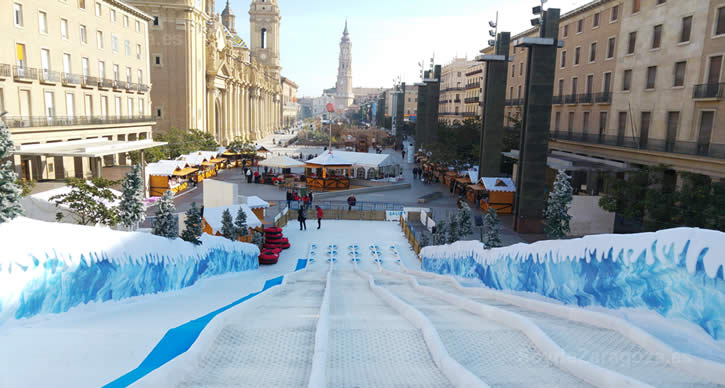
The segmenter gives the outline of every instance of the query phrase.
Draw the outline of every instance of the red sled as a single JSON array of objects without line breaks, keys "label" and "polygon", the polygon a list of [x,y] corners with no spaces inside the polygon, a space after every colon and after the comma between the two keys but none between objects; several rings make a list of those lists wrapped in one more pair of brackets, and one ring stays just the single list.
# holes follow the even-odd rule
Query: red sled
[{"label": "red sled", "polygon": [[270,228],[265,228],[264,231],[266,233],[281,233],[282,231],[282,229],[278,227],[268,227]]},{"label": "red sled", "polygon": [[285,250],[290,248],[291,246],[289,242],[288,242],[286,243],[285,243],[279,246],[281,247],[281,248]]},{"label": "red sled", "polygon": [[278,254],[270,252],[263,252],[263,253],[259,255],[259,263],[265,265],[270,265],[275,264],[278,262],[279,256]]}]

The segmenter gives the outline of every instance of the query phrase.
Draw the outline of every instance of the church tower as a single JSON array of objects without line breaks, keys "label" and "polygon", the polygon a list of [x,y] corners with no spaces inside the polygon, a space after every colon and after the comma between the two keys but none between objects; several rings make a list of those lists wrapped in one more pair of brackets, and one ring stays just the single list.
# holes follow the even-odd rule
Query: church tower
[{"label": "church tower", "polygon": [[231,9],[229,0],[227,0],[225,9],[222,11],[221,16],[222,23],[227,29],[233,33],[236,33],[235,24],[235,19],[236,17]]},{"label": "church tower", "polygon": [[351,66],[352,62],[351,53],[351,49],[352,45],[350,39],[348,29],[347,21],[346,19],[343,35],[341,39],[340,46],[339,64],[337,81],[336,86],[336,106],[342,109],[346,108],[353,104],[354,99],[352,83],[352,71]]},{"label": "church tower", "polygon": [[253,0],[250,7],[250,46],[251,54],[256,62],[266,65],[273,69],[278,77],[281,71],[280,58],[280,27],[281,17],[278,4],[278,0]]}]

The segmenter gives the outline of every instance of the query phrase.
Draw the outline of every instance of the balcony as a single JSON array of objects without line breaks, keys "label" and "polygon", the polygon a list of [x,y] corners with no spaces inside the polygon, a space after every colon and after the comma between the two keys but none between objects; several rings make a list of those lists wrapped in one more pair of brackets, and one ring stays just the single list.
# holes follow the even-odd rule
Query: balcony
[{"label": "balcony", "polygon": [[482,86],[479,83],[475,82],[473,83],[466,84],[465,89],[468,90],[479,88]]},{"label": "balcony", "polygon": [[579,104],[591,104],[594,102],[594,98],[592,93],[588,93],[584,94],[579,94],[577,100]]},{"label": "balcony", "polygon": [[138,84],[130,82],[127,82],[126,86],[126,90],[129,92],[134,92],[138,90]]},{"label": "balcony", "polygon": [[443,93],[451,91],[461,91],[465,89],[464,87],[450,87],[452,88],[447,88],[440,91],[440,93]]},{"label": "balcony", "polygon": [[53,127],[64,126],[99,125],[105,125],[120,124],[135,123],[154,122],[154,116],[136,116],[115,118],[98,116],[90,117],[54,117],[34,116],[30,117],[24,116],[7,116],[3,119],[9,128]]},{"label": "balcony", "polygon": [[639,138],[634,138],[630,136],[603,135],[593,134],[560,132],[552,131],[550,136],[554,140],[564,140],[590,144],[597,144],[620,147],[629,149],[671,153],[684,155],[701,156],[725,160],[725,144],[679,141],[648,138],[645,143],[641,143]]},{"label": "balcony", "polygon": [[479,97],[467,97],[469,98],[465,98],[464,101],[466,104],[473,103],[477,103],[481,100],[480,99]]},{"label": "balcony", "polygon": [[11,66],[8,64],[0,64],[0,79],[2,79],[9,78],[11,75]]},{"label": "balcony", "polygon": [[45,69],[43,69],[39,72],[40,76],[40,82],[43,83],[50,84],[54,84],[60,82],[61,78],[61,76],[59,72],[57,72]]},{"label": "balcony", "polygon": [[552,104],[555,105],[559,105],[563,104],[563,96],[559,95],[557,96],[553,96],[552,100]]},{"label": "balcony", "polygon": [[524,99],[523,98],[519,98],[517,99],[509,99],[505,100],[505,106],[518,106],[523,105],[524,101]]},{"label": "balcony", "polygon": [[564,100],[565,104],[570,104],[568,105],[577,104],[577,97],[579,97],[575,94],[572,94],[564,96]]},{"label": "balcony", "polygon": [[141,84],[139,82],[138,87],[138,92],[141,93],[145,93],[149,91],[149,85]]},{"label": "balcony", "polygon": [[719,100],[723,98],[725,87],[725,83],[709,83],[705,84],[695,85],[693,91],[693,99],[698,100]]},{"label": "balcony", "polygon": [[598,93],[594,95],[595,102],[599,104],[611,104],[612,99],[612,95],[611,92],[601,92],[603,93]]},{"label": "balcony", "polygon": [[81,86],[85,88],[90,88],[97,87],[99,84],[99,78],[85,75],[81,77]]},{"label": "balcony", "polygon": [[459,98],[457,99],[456,99],[452,102],[457,103],[461,103],[462,100]]},{"label": "balcony", "polygon": [[115,80],[114,81],[113,89],[119,91],[124,90],[127,88],[127,84],[125,81]]},{"label": "balcony", "polygon": [[114,85],[114,81],[110,79],[101,78],[100,80],[99,78],[98,87],[100,88],[109,89],[113,87]]},{"label": "balcony", "polygon": [[15,81],[33,81],[38,79],[38,70],[34,68],[24,67],[13,66],[13,77]]},{"label": "balcony", "polygon": [[466,117],[474,117],[476,116],[476,112],[463,112],[463,116]]},{"label": "balcony", "polygon": [[62,84],[65,86],[71,86],[80,85],[81,83],[81,78],[79,75],[68,73],[63,73],[62,76]]}]

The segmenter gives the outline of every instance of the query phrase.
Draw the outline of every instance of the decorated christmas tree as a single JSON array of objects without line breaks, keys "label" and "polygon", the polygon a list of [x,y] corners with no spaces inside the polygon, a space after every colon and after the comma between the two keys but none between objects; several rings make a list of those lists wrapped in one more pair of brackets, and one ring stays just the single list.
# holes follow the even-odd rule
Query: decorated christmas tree
[{"label": "decorated christmas tree", "polygon": [[482,242],[485,244],[486,248],[502,247],[501,236],[501,223],[500,219],[497,214],[496,210],[492,207],[490,207],[488,213],[484,217],[483,222],[485,230],[485,235]]},{"label": "decorated christmas tree", "polygon": [[146,206],[144,202],[143,182],[141,175],[141,165],[134,165],[131,170],[126,176],[122,183],[122,191],[121,200],[119,204],[119,221],[130,230],[137,228],[139,223],[143,222],[145,219]]},{"label": "decorated christmas tree", "polygon": [[196,245],[201,245],[201,241],[199,240],[199,236],[201,236],[202,230],[202,220],[201,215],[199,210],[196,206],[196,202],[192,202],[191,208],[186,212],[185,226],[185,230],[182,232],[181,237],[184,240],[192,243]]},{"label": "decorated christmas tree", "polygon": [[549,193],[549,197],[547,201],[547,206],[544,212],[545,222],[544,229],[547,236],[551,238],[558,239],[565,237],[570,231],[570,223],[571,217],[568,213],[569,208],[573,199],[573,190],[570,184],[569,177],[564,170],[559,170],[555,180],[553,190]]},{"label": "decorated christmas tree", "polygon": [[449,217],[448,224],[448,231],[446,239],[446,244],[450,244],[460,240],[460,231],[458,222],[458,218],[456,213],[452,213]]},{"label": "decorated christmas tree", "polygon": [[2,162],[9,154],[13,147],[13,143],[10,137],[7,127],[0,118],[0,223],[11,220],[24,213],[20,203],[20,199],[22,195],[21,187],[16,184],[17,176],[13,169],[10,161]]},{"label": "decorated christmas tree", "polygon": [[246,212],[240,207],[237,214],[234,224],[236,237],[244,237],[249,235],[249,229],[247,223],[247,219]]},{"label": "decorated christmas tree", "polygon": [[222,226],[221,230],[222,236],[233,241],[236,240],[236,231],[234,226],[233,219],[229,210],[230,209],[225,209],[222,215]]},{"label": "decorated christmas tree", "polygon": [[458,220],[459,226],[460,238],[464,238],[470,236],[473,232],[472,218],[472,214],[471,209],[467,203],[463,203],[462,208],[458,212]]},{"label": "decorated christmas tree", "polygon": [[166,191],[159,201],[158,208],[156,212],[156,218],[153,227],[152,234],[165,237],[172,239],[178,237],[178,220],[174,214],[176,210],[173,200],[173,195],[170,191]]}]

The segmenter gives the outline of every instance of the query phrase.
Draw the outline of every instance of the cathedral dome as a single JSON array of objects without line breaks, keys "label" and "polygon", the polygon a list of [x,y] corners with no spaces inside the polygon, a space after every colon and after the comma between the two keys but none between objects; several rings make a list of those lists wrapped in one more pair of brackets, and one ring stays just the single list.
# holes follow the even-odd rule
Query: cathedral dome
[{"label": "cathedral dome", "polygon": [[229,0],[227,0],[225,9],[222,11],[221,15],[224,16],[233,16],[234,14],[230,6],[230,4]]}]

